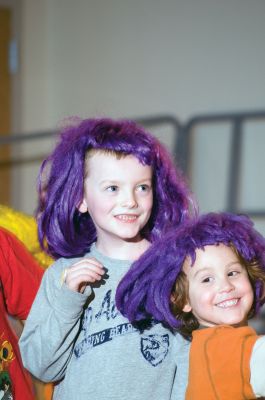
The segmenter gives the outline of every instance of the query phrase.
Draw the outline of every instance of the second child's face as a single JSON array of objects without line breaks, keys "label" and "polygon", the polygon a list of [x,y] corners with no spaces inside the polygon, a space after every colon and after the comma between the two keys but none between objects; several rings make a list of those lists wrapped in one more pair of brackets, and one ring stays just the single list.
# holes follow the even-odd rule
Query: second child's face
[{"label": "second child's face", "polygon": [[87,176],[84,183],[84,197],[79,209],[82,213],[88,211],[94,223],[97,233],[97,240],[106,242],[109,244],[122,240],[129,241],[137,241],[141,239],[140,232],[148,222],[152,209],[153,201],[152,178],[152,168],[141,164],[136,157],[129,155],[120,159],[118,159],[113,155],[98,151],[89,158],[87,162]]},{"label": "second child's face", "polygon": [[185,261],[184,270],[187,276],[189,288],[189,302],[183,309],[187,312],[192,311],[193,315],[197,318],[200,324],[208,327],[222,324],[226,324],[236,326],[242,326],[247,325],[248,315],[253,303],[254,298],[252,289],[246,269],[240,262],[234,251],[229,247],[222,244],[216,246],[205,246],[204,250],[200,249],[196,250],[196,259],[194,265],[191,266],[190,260]]}]

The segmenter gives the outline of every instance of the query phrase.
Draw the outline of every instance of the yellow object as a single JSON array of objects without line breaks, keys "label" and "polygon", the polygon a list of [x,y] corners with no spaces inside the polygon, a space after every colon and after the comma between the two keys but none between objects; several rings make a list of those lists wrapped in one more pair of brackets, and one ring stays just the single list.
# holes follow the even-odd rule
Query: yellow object
[{"label": "yellow object", "polygon": [[31,216],[21,212],[15,210],[9,207],[4,205],[0,205],[0,226],[6,229],[15,234],[18,239],[23,242],[26,247],[33,256],[42,267],[46,268],[52,264],[54,260],[45,253],[41,248],[38,240],[37,229],[37,224],[35,218]]}]

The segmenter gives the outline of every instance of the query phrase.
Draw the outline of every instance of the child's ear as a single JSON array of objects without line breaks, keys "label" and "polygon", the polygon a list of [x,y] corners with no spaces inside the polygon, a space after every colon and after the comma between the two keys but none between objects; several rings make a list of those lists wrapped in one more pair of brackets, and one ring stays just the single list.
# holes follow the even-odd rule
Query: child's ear
[{"label": "child's ear", "polygon": [[192,309],[191,305],[187,302],[183,308],[182,311],[188,313],[192,311]]},{"label": "child's ear", "polygon": [[78,208],[78,210],[82,213],[86,213],[88,210],[87,204],[85,200],[86,199],[83,199],[77,208]]},{"label": "child's ear", "polygon": [[[187,302],[182,309],[182,311],[188,313],[192,311],[192,308],[187,299]],[[170,300],[172,304],[178,304],[178,300],[176,295],[175,293],[171,293]]]}]

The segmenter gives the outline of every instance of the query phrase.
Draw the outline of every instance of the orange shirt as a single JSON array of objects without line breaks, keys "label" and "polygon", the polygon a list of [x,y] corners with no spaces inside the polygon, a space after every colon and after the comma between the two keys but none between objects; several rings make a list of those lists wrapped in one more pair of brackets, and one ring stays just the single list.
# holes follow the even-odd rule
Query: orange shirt
[{"label": "orange shirt", "polygon": [[190,350],[189,369],[189,381],[186,396],[186,400],[248,400],[256,398],[252,390],[250,383],[250,359],[253,347],[258,337],[257,333],[249,326],[236,328],[230,326],[222,325],[217,327],[201,329],[194,331]]}]

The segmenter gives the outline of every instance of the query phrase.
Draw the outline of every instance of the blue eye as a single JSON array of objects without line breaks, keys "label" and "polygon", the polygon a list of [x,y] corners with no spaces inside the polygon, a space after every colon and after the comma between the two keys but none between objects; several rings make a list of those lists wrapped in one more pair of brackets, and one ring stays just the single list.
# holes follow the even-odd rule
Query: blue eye
[{"label": "blue eye", "polygon": [[108,187],[105,189],[109,192],[113,192],[112,193],[117,191],[118,189],[118,187],[114,185],[112,185]]},{"label": "blue eye", "polygon": [[148,185],[146,184],[142,184],[138,186],[139,191],[146,192],[150,190],[152,188]]}]

